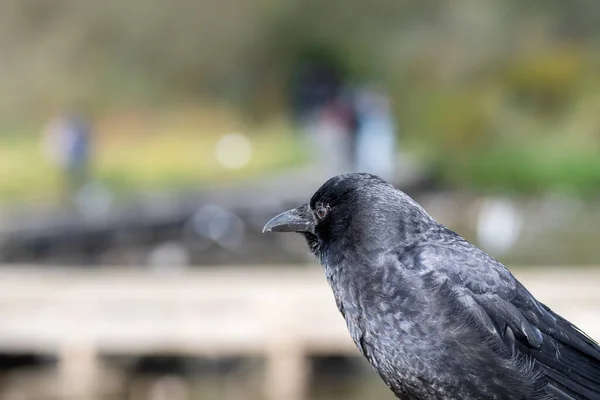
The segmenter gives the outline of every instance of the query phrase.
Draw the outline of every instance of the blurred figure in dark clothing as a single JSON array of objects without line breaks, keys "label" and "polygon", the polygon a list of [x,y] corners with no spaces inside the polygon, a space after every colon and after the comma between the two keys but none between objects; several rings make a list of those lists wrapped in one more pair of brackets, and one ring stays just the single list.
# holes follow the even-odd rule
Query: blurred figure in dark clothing
[{"label": "blurred figure in dark clothing", "polygon": [[340,71],[328,63],[321,61],[310,60],[301,64],[294,76],[291,97],[291,105],[293,120],[299,127],[301,131],[309,136],[315,145],[315,152],[320,170],[325,174],[337,174],[351,170],[354,164],[356,120],[352,98],[346,95],[346,85]]},{"label": "blurred figure in dark clothing", "polygon": [[394,180],[396,149],[396,130],[395,123],[390,107],[390,100],[384,91],[372,85],[360,85],[353,88],[336,68],[323,62],[311,61],[301,65],[295,77],[292,94],[292,108],[293,118],[303,132],[313,139],[320,169],[326,175],[333,175],[348,172],[369,172],[380,176],[387,180]]},{"label": "blurred figure in dark clothing", "polygon": [[323,62],[315,61],[306,61],[298,68],[297,73],[293,76],[291,99],[291,106],[294,121],[303,126],[307,118],[311,118],[312,114],[328,103],[337,98],[340,92],[342,85],[342,80],[340,74],[332,67]]}]

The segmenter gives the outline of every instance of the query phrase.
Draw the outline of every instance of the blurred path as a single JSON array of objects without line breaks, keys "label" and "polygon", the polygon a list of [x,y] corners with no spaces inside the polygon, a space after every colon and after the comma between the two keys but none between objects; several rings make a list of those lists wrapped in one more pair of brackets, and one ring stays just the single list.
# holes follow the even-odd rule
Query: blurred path
[{"label": "blurred path", "polygon": [[[160,191],[141,193],[123,202],[113,203],[109,196],[99,190],[95,198],[93,191],[89,202],[78,208],[47,205],[25,205],[0,209],[0,262],[45,262],[46,255],[64,254],[59,262],[66,263],[71,254],[75,254],[82,264],[97,264],[93,259],[112,248],[133,246],[152,248],[166,241],[181,242],[194,216],[207,207],[217,207],[227,214],[242,221],[247,246],[243,251],[256,254],[268,254],[272,247],[260,248],[269,240],[259,236],[264,222],[271,216],[285,209],[307,201],[312,194],[330,176],[316,167],[308,166],[302,168],[272,173],[268,175],[233,183],[214,184],[201,190],[178,191]],[[397,185],[402,188],[417,186],[426,180],[425,174],[410,161],[398,166]],[[83,259],[86,253],[90,254],[88,260]],[[267,260],[258,258],[259,263]],[[207,263],[203,261],[192,261],[198,263]]]}]

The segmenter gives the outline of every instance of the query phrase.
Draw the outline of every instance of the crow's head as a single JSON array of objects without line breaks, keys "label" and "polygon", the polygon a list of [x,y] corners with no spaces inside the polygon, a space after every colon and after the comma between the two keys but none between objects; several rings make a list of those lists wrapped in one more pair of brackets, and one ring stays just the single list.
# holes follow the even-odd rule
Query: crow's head
[{"label": "crow's head", "polygon": [[298,232],[305,237],[312,252],[318,257],[323,250],[335,246],[349,246],[367,249],[375,247],[384,248],[392,242],[398,244],[399,240],[410,239],[409,236],[426,228],[432,221],[428,214],[412,199],[375,175],[360,173],[353,173],[333,177],[323,184],[312,197],[309,203],[275,216],[263,227],[263,232]]}]

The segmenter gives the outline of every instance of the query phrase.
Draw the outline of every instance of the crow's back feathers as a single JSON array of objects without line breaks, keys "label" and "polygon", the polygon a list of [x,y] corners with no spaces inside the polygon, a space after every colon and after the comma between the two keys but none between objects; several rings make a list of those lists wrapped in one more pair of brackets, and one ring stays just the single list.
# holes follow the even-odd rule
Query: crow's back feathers
[{"label": "crow's back feathers", "polygon": [[479,326],[496,338],[498,343],[503,343],[506,354],[524,356],[534,361],[544,376],[544,381],[555,388],[547,393],[560,393],[576,398],[600,400],[600,346],[572,324],[535,299],[527,290],[504,266],[451,231],[441,226],[427,234],[413,250],[419,270],[430,272],[429,281],[432,285],[448,284]]}]

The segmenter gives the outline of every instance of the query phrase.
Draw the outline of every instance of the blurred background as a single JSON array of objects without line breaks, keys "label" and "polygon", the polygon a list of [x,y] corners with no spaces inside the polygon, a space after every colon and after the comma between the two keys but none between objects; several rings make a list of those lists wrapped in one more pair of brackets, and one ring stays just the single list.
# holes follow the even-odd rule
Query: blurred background
[{"label": "blurred background", "polygon": [[433,216],[509,266],[539,298],[599,339],[600,301],[600,246],[600,4],[582,0],[560,1],[472,0],[419,2],[379,0],[207,0],[141,1],[0,0],[0,315],[0,399],[226,399],[345,400],[393,398],[354,349],[322,275],[299,235],[261,235],[262,225],[275,214],[305,202],[326,179],[338,173],[358,171],[379,174],[419,201]]}]

